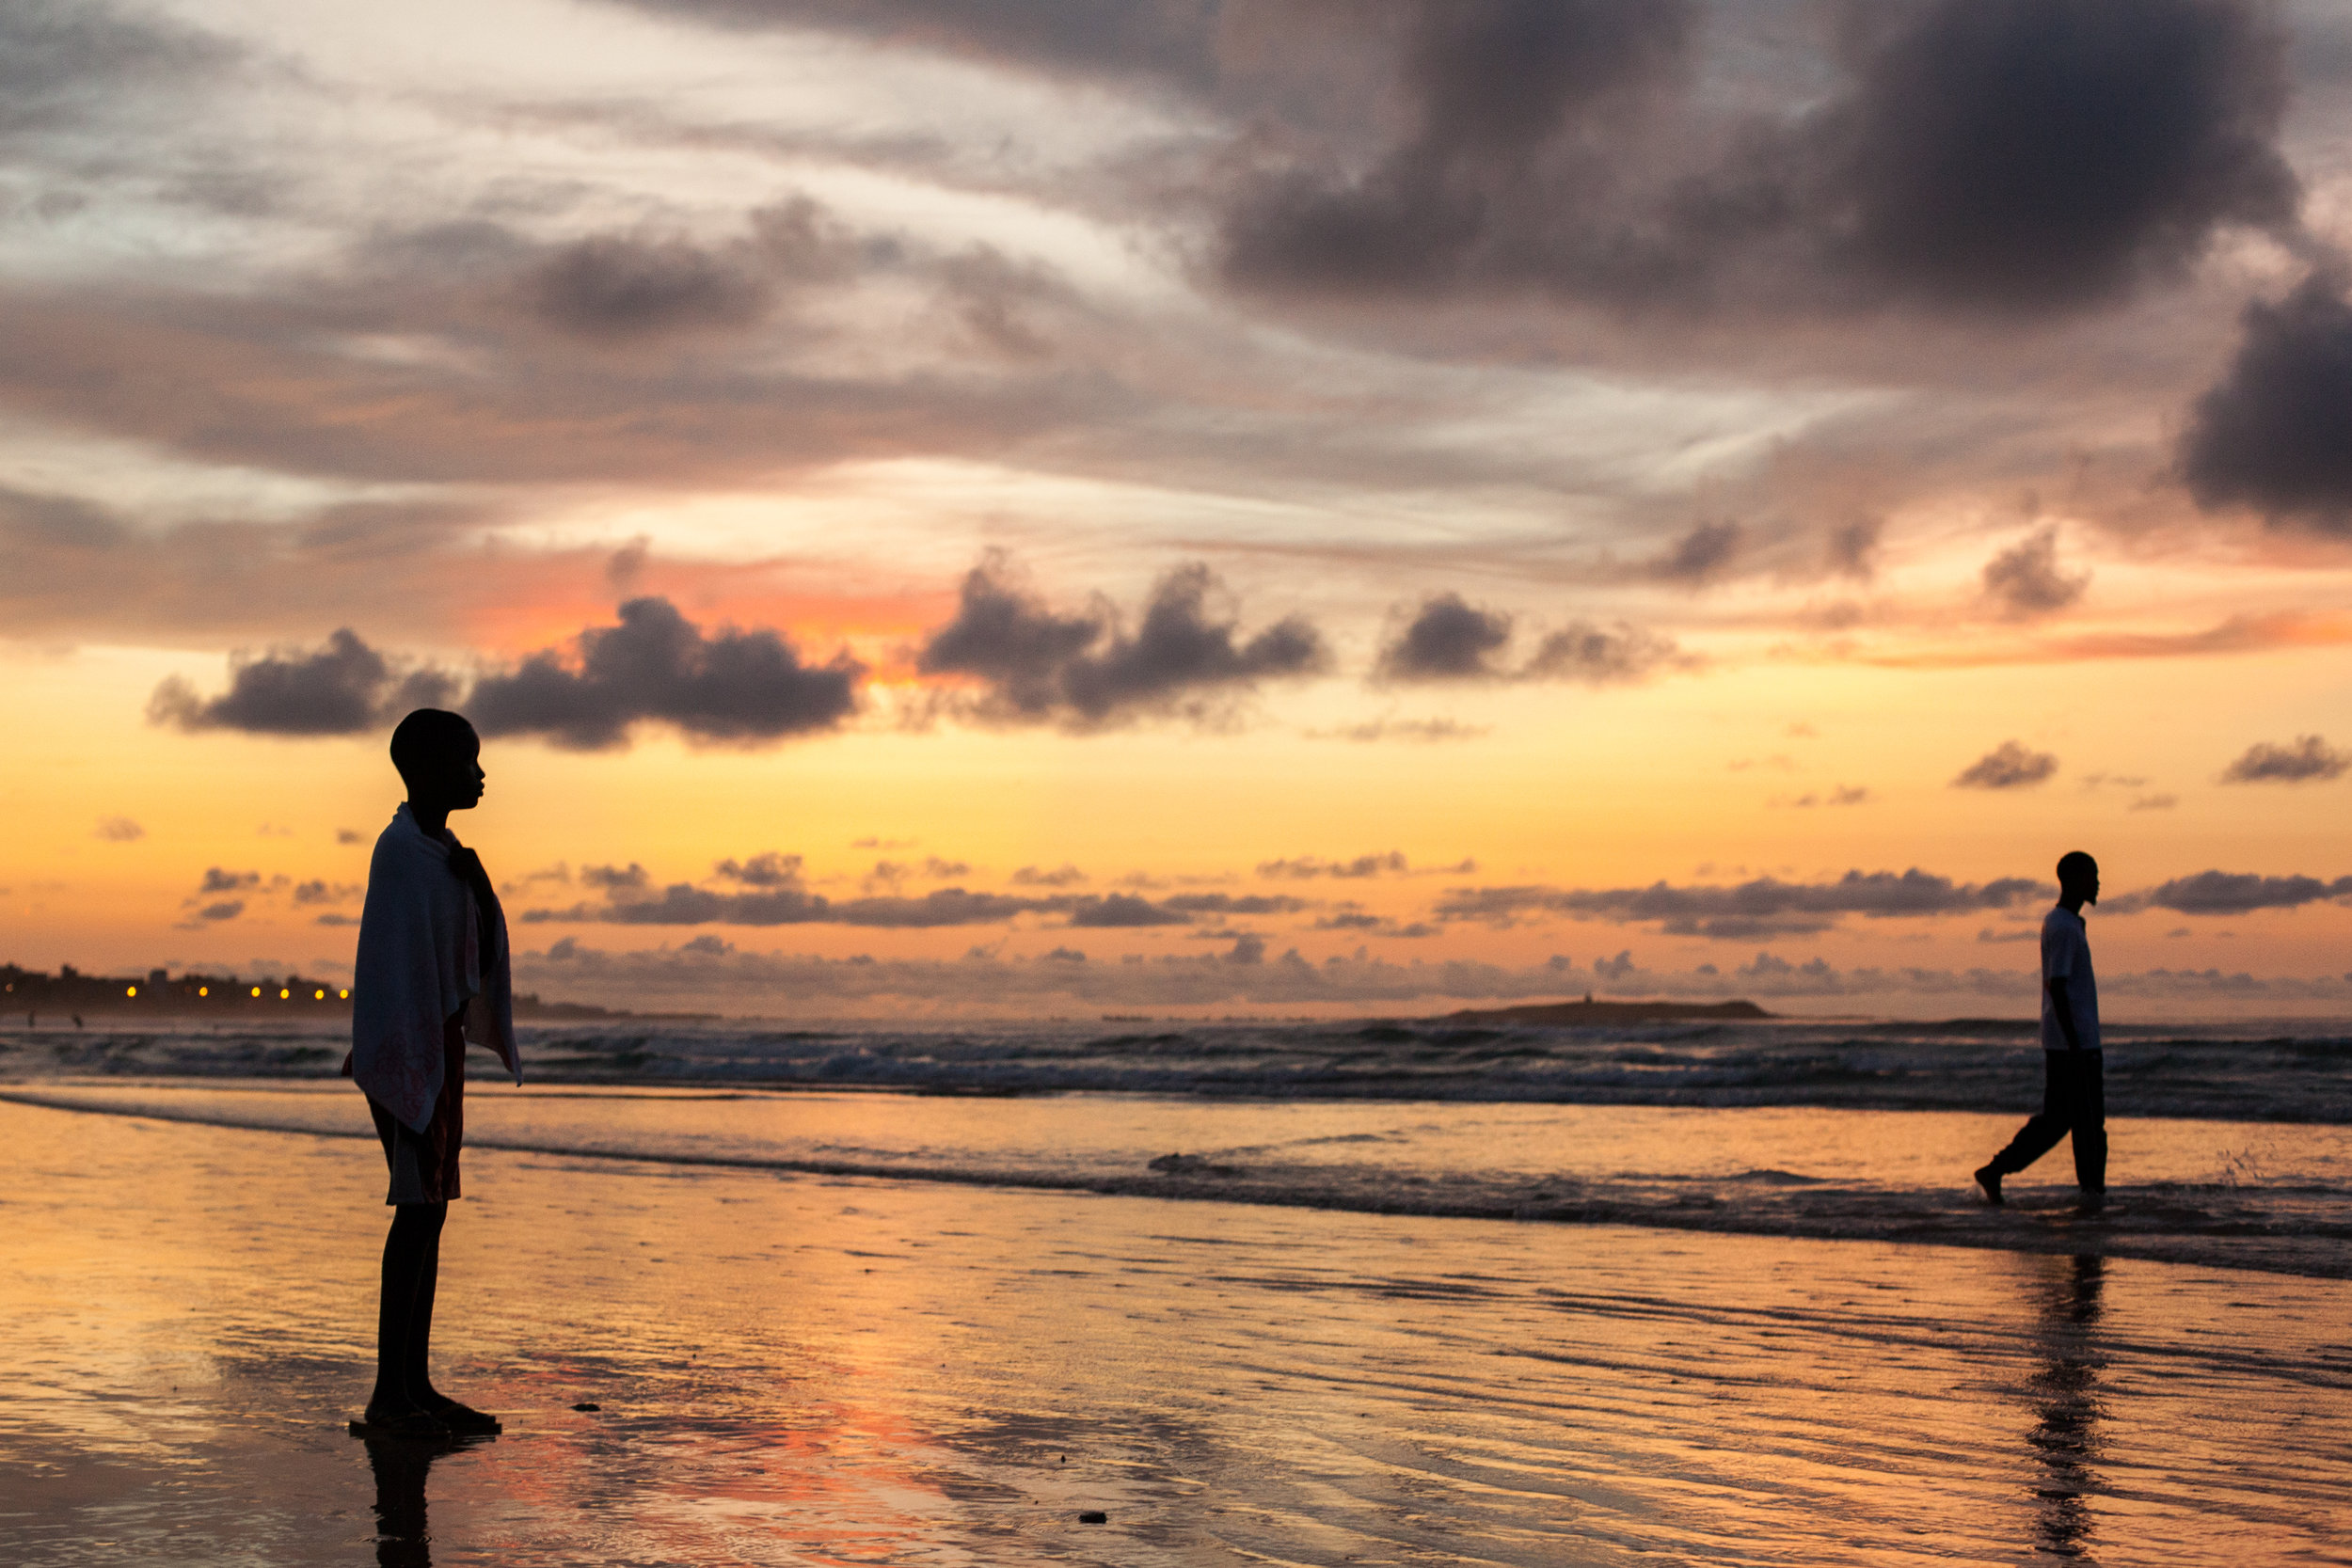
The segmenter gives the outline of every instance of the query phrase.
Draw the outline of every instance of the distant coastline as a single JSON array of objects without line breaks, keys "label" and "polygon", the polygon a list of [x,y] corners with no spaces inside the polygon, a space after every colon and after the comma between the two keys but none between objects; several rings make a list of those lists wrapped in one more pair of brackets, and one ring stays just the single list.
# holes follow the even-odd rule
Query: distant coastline
[{"label": "distant coastline", "polygon": [[[63,964],[56,974],[10,964],[0,965],[0,1021],[19,1011],[36,1020],[45,1013],[60,1021],[80,1017],[222,1017],[292,1019],[307,1016],[348,1016],[352,1006],[347,986],[294,973],[253,976],[189,972],[174,975],[156,968],[142,975],[95,975]],[[543,1000],[534,992],[515,997],[515,1018],[527,1022],[711,1022],[724,1015],[707,1012],[637,1012],[570,1002]]]},{"label": "distant coastline", "polygon": [[1466,1009],[1439,1016],[1441,1022],[1456,1023],[1525,1023],[1557,1025],[1604,1025],[1661,1022],[1718,1021],[1762,1021],[1779,1017],[1744,999],[1705,1004],[1661,1001],[1597,1001],[1589,996],[1581,1000],[1484,1009]]}]

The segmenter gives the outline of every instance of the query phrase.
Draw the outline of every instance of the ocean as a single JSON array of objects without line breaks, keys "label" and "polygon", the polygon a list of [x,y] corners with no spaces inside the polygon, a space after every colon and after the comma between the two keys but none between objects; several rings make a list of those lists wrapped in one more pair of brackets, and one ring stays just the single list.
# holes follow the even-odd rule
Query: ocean
[{"label": "ocean", "polygon": [[[2039,1102],[2041,1057],[2030,1025],[1984,1020],[1924,1025],[1863,1020],[1558,1027],[1438,1022],[995,1024],[951,1028],[628,1022],[524,1029],[527,1084],[517,1090],[479,1059],[467,1110],[469,1146],[593,1159],[1426,1216],[1896,1242],[2160,1260],[2338,1279],[2352,1274],[2352,1026],[2321,1021],[2109,1031],[2110,1204],[2096,1215],[2077,1212],[2064,1147],[2012,1184],[2007,1209],[1986,1208],[1968,1176]],[[371,1136],[359,1096],[337,1076],[344,1044],[331,1030],[97,1027],[0,1032],[0,1096],[52,1107],[330,1136]]]}]

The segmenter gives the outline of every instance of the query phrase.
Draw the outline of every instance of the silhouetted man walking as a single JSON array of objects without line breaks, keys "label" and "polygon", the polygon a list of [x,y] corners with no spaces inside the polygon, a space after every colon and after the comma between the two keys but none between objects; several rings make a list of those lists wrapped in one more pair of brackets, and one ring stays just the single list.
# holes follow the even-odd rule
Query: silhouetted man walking
[{"label": "silhouetted man walking", "polygon": [[2028,1120],[2007,1147],[1973,1175],[1990,1203],[2002,1203],[2002,1177],[2023,1170],[2071,1133],[2076,1179],[2085,1201],[2095,1202],[2104,1197],[2106,1148],[2104,1117],[2103,1057],[2095,982],[2082,909],[2098,900],[2099,869],[2093,857],[2077,849],[2061,857],[2057,867],[2061,897],[2044,918],[2041,938],[2042,990],[2040,1036],[2045,1055],[2045,1101],[2042,1112]]}]

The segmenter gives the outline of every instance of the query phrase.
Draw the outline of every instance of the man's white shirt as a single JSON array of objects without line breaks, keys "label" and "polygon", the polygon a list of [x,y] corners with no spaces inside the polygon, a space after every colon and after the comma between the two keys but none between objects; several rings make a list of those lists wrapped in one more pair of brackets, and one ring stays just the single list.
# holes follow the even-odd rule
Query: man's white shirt
[{"label": "man's white shirt", "polygon": [[2048,912],[2042,927],[2041,941],[2042,986],[2041,1037],[2043,1049],[2058,1051],[2070,1049],[2050,987],[2051,980],[2064,979],[2074,1028],[2082,1050],[2101,1050],[2096,987],[2085,922],[2080,915],[2058,905]]}]

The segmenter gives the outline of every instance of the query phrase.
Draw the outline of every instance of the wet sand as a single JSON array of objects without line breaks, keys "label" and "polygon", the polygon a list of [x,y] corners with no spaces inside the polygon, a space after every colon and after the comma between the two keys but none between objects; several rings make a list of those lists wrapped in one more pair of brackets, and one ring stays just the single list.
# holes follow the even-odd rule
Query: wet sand
[{"label": "wet sand", "polygon": [[10,1266],[0,1277],[14,1380],[0,1400],[0,1560],[47,1563],[285,1562],[1516,1563],[2344,1562],[2352,1508],[2352,1286],[2256,1272],[1943,1247],[1350,1213],[474,1150],[446,1241],[437,1361],[446,1386],[508,1418],[503,1438],[451,1450],[360,1444],[342,1432],[369,1381],[382,1164],[366,1142],[0,1104],[11,1176],[0,1202]]}]

